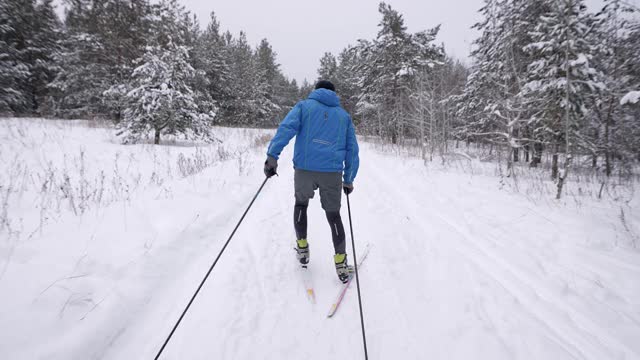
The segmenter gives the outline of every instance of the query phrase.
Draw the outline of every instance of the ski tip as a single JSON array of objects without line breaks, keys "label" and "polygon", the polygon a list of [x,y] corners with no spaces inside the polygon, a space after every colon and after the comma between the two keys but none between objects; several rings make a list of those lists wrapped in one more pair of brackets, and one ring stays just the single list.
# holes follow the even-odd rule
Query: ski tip
[{"label": "ski tip", "polygon": [[327,317],[330,318],[334,315],[337,309],[337,304],[333,303],[328,314]]},{"label": "ski tip", "polygon": [[310,301],[315,304],[315,293],[313,289],[307,289],[307,295]]}]

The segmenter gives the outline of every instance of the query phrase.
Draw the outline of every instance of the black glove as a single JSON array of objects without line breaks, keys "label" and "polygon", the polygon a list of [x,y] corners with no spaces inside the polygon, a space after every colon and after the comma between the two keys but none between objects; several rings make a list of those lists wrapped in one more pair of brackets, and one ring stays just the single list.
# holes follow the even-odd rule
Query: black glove
[{"label": "black glove", "polygon": [[349,184],[343,183],[343,190],[346,195],[348,195],[352,193],[354,189],[354,188],[353,184]]},{"label": "black glove", "polygon": [[264,166],[264,172],[266,177],[269,178],[277,174],[277,167],[278,167],[277,163],[277,159],[271,156],[268,156]]}]

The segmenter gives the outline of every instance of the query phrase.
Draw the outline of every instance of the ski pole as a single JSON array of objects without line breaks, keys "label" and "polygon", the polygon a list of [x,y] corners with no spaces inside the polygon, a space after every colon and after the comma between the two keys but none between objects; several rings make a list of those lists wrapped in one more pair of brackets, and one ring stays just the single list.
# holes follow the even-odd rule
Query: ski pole
[{"label": "ski pole", "polygon": [[164,342],[154,359],[158,360],[166,346],[188,310],[206,281],[215,266],[236,232],[249,210],[260,193],[265,185],[269,177],[266,177],[237,224],[229,237],[217,256],[215,260],[211,266],[195,292],[188,303],[186,307],[172,329],[170,333]]},{"label": "ski pole", "polygon": [[348,209],[349,221],[353,253],[355,274],[356,280],[358,299],[359,309],[361,324],[361,328],[364,348],[365,360],[368,360],[368,356],[366,338],[365,330],[361,297],[358,270],[356,254],[355,243],[353,232],[352,220],[350,207],[349,194],[346,194]]}]

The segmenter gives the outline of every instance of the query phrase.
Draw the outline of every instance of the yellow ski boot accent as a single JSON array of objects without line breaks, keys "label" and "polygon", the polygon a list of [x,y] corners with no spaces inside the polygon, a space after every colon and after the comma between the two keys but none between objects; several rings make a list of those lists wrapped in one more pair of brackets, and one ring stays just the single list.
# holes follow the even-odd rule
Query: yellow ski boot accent
[{"label": "yellow ski boot accent", "polygon": [[353,271],[353,267],[347,264],[347,258],[346,254],[334,254],[334,261],[336,269],[337,274],[339,279],[342,283],[347,283],[350,278]]},{"label": "yellow ski boot accent", "polygon": [[296,241],[296,255],[298,260],[303,267],[307,267],[306,266],[309,262],[310,255],[309,246],[307,239],[299,239],[297,240]]}]

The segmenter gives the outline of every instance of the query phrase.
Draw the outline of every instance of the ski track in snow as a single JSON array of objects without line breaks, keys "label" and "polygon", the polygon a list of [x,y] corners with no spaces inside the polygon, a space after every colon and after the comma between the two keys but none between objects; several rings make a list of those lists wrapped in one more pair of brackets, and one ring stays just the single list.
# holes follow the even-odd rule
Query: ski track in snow
[{"label": "ski track in snow", "polygon": [[[383,154],[368,144],[362,144],[361,168],[351,200],[355,236],[360,255],[366,244],[373,245],[366,264],[360,274],[370,359],[523,359],[640,360],[640,255],[635,251],[600,248],[602,234],[618,236],[601,209],[571,210],[557,204],[532,204],[524,196],[497,189],[497,179],[425,168],[420,161]],[[211,178],[205,190],[184,179],[173,198],[128,208],[125,219],[115,204],[94,222],[81,223],[73,253],[82,254],[81,244],[88,244],[90,261],[83,258],[47,278],[40,272],[21,276],[39,285],[20,289],[21,271],[44,265],[29,263],[33,250],[17,248],[0,287],[0,292],[11,291],[25,301],[7,301],[0,315],[0,358],[13,359],[132,359],[153,358],[262,181],[262,151],[250,151],[246,174],[238,174],[233,160],[193,176],[201,180]],[[308,302],[294,256],[293,205],[292,143],[280,159],[280,176],[270,179],[165,350],[162,359],[363,359],[355,283],[351,288],[332,319],[325,317],[340,287],[333,265],[331,236],[317,193],[308,210],[311,269],[317,304]],[[143,237],[138,253],[127,253],[122,264],[100,263],[100,256],[135,236]],[[59,284],[75,294],[85,287],[92,292],[90,305],[79,305],[59,294]],[[122,236],[124,240],[102,245],[85,241],[89,233],[97,237]],[[88,277],[80,288],[64,278],[84,274]],[[72,234],[74,229],[53,226],[52,234]],[[343,198],[342,217],[348,232],[347,200]],[[31,327],[39,338],[30,339]],[[44,320],[32,321],[52,311]],[[58,278],[61,283],[45,288]],[[350,236],[346,247],[351,255]]]}]

